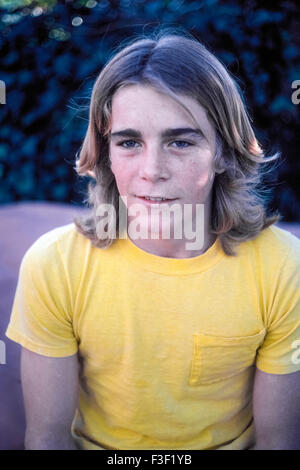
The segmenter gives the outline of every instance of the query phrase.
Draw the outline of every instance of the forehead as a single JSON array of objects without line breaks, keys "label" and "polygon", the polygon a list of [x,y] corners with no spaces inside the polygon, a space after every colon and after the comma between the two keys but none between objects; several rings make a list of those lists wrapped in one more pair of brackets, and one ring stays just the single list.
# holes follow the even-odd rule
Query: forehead
[{"label": "forehead", "polygon": [[206,135],[212,135],[214,132],[213,126],[209,120],[205,108],[200,105],[194,98],[186,95],[178,94],[177,98],[180,102],[163,92],[147,85],[129,85],[117,90],[112,99],[112,107],[111,126],[113,130],[123,127],[133,127],[140,128],[144,125],[162,128],[163,126],[170,127],[169,124],[179,127],[200,127]]}]

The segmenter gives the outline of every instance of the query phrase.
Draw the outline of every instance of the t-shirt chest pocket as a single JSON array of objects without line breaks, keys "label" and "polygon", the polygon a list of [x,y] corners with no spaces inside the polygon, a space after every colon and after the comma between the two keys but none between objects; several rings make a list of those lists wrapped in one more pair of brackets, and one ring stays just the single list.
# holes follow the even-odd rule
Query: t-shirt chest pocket
[{"label": "t-shirt chest pocket", "polygon": [[214,383],[233,376],[241,372],[253,364],[255,360],[257,350],[263,341],[265,334],[265,328],[255,335],[239,337],[225,337],[197,334],[193,334],[193,355],[189,379],[189,384],[193,386],[204,384]]}]

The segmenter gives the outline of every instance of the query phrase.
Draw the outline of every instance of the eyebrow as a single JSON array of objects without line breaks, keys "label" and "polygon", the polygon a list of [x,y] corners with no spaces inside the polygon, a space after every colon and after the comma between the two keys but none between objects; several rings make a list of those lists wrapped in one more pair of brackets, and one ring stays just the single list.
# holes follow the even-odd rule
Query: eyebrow
[{"label": "eyebrow", "polygon": [[[160,135],[162,138],[171,137],[176,137],[184,135],[193,135],[202,137],[206,138],[205,137],[201,129],[187,128],[170,128],[163,131],[162,131]],[[117,131],[110,134],[111,139],[118,137],[142,138],[142,136],[141,132],[130,128],[122,130],[118,131]]]}]

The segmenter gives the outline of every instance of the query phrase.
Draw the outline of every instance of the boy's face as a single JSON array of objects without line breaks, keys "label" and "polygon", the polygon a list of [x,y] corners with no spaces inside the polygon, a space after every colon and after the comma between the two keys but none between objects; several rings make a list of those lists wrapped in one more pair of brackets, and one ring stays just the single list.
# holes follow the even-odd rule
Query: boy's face
[{"label": "boy's face", "polygon": [[[216,149],[216,136],[214,128],[208,120],[204,108],[192,98],[187,96],[180,96],[181,100],[193,114],[197,120],[198,126],[186,110],[170,97],[157,91],[149,86],[131,85],[118,90],[113,97],[110,141],[109,145],[111,164],[111,169],[115,177],[118,189],[122,198],[126,196],[126,205],[128,210],[131,205],[138,203],[147,208],[149,215],[153,205],[164,204],[193,204],[205,204],[206,209],[211,207],[211,199],[214,177],[213,160]],[[163,201],[148,201],[145,197],[165,198]],[[177,131],[178,129],[191,129],[198,132]]]}]

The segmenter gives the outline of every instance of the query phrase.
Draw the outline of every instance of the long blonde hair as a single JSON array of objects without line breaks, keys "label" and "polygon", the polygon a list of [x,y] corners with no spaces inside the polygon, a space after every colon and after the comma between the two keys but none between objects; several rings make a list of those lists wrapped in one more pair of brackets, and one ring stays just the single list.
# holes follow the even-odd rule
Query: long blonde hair
[{"label": "long blonde hair", "polygon": [[[88,185],[88,196],[85,201],[92,211],[87,216],[73,218],[78,231],[91,240],[95,246],[106,249],[115,239],[108,233],[106,239],[99,239],[96,229],[97,219],[96,213],[99,204],[113,204],[116,215],[116,233],[118,233],[119,194],[114,176],[110,168],[109,149],[109,136],[112,98],[115,92],[122,87],[134,84],[149,85],[167,94],[184,106],[179,97],[180,93],[190,96],[206,109],[208,117],[214,126],[217,137],[217,150],[214,162],[216,173],[213,189],[213,197],[211,227],[213,233],[218,236],[224,251],[227,255],[235,255],[234,247],[241,242],[254,238],[265,228],[279,220],[279,215],[267,216],[261,188],[262,177],[269,170],[261,165],[275,160],[279,157],[278,153],[267,158],[255,137],[241,92],[236,82],[220,61],[199,41],[177,31],[165,29],[147,36],[132,39],[111,58],[102,70],[94,84],[90,104],[88,129],[74,167],[79,175],[93,175],[94,181]],[[221,162],[225,171],[219,173]]]}]

